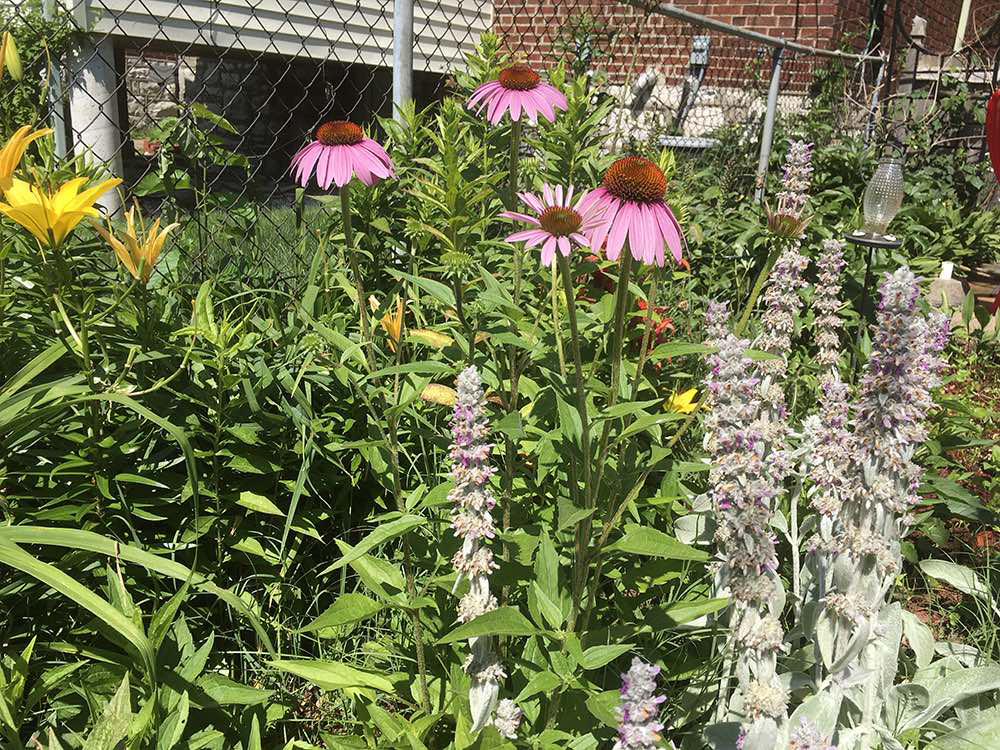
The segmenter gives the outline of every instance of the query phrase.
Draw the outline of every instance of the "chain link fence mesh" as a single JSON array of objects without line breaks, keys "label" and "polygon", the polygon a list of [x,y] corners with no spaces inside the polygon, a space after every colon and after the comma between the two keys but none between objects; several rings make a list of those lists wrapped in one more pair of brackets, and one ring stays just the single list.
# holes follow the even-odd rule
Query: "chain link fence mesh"
[{"label": "chain link fence mesh", "polygon": [[[1,84],[3,137],[23,122],[51,121],[70,153],[88,150],[125,178],[125,193],[154,213],[168,187],[196,226],[184,234],[198,274],[212,274],[223,264],[270,269],[269,284],[292,283],[309,261],[296,255],[292,209],[294,185],[286,175],[290,157],[321,121],[346,118],[369,126],[392,111],[394,0],[0,0],[0,29],[16,37],[27,77],[41,85],[14,87],[8,76]],[[564,63],[573,73],[591,75],[598,93],[619,102],[609,126],[609,144],[634,148],[663,146],[725,172],[753,176],[777,45],[663,14],[654,6],[594,0],[419,0],[414,5],[414,99],[423,106],[446,94],[448,75],[460,69],[485,32],[497,33],[509,55],[546,69]],[[875,11],[867,0],[771,2],[734,0],[685,0],[673,6],[744,29],[820,49],[870,53],[888,62],[839,60],[785,48],[781,57],[779,116],[802,114],[815,104],[823,79],[839,87],[824,92],[839,133],[878,138],[874,115],[881,100],[921,99],[925,104],[910,103],[906,118],[934,117],[934,92],[943,78],[960,80],[984,98],[994,81],[1000,2],[976,4],[969,20],[968,45],[953,55],[947,41],[954,38],[958,11],[942,11],[936,0],[906,0]],[[243,251],[240,258],[222,257],[236,237]],[[912,18],[922,14],[933,30],[922,34]],[[962,133],[971,144],[982,133]]]}]

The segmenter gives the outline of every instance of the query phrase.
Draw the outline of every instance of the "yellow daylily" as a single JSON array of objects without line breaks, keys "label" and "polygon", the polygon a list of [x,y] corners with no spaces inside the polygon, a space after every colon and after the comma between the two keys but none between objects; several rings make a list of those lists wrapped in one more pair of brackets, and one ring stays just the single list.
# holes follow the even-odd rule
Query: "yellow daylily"
[{"label": "yellow daylily", "polygon": [[34,141],[46,136],[53,132],[51,129],[45,128],[32,132],[31,125],[26,125],[17,130],[0,150],[0,193],[4,193],[11,187],[12,177],[21,160],[28,145]]},{"label": "yellow daylily", "polygon": [[23,70],[16,44],[14,38],[9,31],[4,33],[2,44],[0,44],[0,78],[2,78],[5,66],[10,76],[16,81],[20,81],[23,76]]},{"label": "yellow daylily", "polygon": [[387,313],[381,318],[381,326],[385,330],[389,337],[389,348],[394,353],[402,334],[403,322],[404,304],[402,298],[396,297],[396,309]]},{"label": "yellow daylily", "polygon": [[667,410],[684,414],[692,413],[698,407],[698,403],[693,401],[698,389],[693,388],[679,394],[673,394],[667,404]]},{"label": "yellow daylily", "polygon": [[0,202],[0,212],[32,233],[44,247],[58,247],[86,215],[96,217],[100,214],[93,206],[101,196],[121,183],[120,179],[110,179],[80,192],[89,180],[85,177],[70,180],[61,186],[51,195],[39,187],[14,178],[11,185],[4,193],[4,202]]},{"label": "yellow daylily", "polygon": [[95,228],[113,250],[118,258],[132,276],[144,285],[148,284],[152,271],[160,256],[167,237],[179,224],[173,223],[160,230],[160,218],[156,219],[152,226],[147,228],[136,205],[126,213],[126,229],[121,241],[113,235],[110,228],[106,229],[96,222],[91,221]]}]

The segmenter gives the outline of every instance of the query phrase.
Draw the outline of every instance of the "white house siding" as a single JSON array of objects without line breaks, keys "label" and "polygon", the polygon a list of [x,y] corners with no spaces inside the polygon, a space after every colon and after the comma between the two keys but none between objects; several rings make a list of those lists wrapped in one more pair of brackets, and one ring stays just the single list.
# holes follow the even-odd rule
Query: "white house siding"
[{"label": "white house siding", "polygon": [[[147,40],[297,57],[381,66],[391,66],[393,5],[392,1],[364,0],[354,3],[341,0],[125,0],[66,0],[79,21],[99,33],[129,38],[132,43]],[[481,34],[492,26],[493,0],[416,0],[414,10],[415,47],[413,56],[414,70],[441,73],[455,68],[478,43]]]}]

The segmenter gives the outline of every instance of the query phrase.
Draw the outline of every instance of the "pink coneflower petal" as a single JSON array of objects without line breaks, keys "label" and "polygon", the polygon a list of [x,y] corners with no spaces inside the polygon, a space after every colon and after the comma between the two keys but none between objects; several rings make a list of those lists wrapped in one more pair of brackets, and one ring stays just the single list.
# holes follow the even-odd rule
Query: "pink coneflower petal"
[{"label": "pink coneflower petal", "polygon": [[542,230],[535,230],[526,230],[512,234],[505,239],[509,242],[524,242],[527,248],[535,247],[551,236]]},{"label": "pink coneflower petal", "polygon": [[562,236],[558,238],[558,243],[559,249],[563,256],[567,257],[570,255],[571,249],[570,239],[566,236]]},{"label": "pink coneflower petal", "polygon": [[541,257],[543,265],[551,266],[554,259],[557,242],[557,238],[550,235],[543,245]]},{"label": "pink coneflower petal", "polygon": [[499,215],[500,217],[520,221],[536,226],[540,226],[538,219],[529,215],[515,212],[504,212]]},{"label": "pink coneflower petal", "polygon": [[611,261],[616,261],[619,257],[627,236],[630,220],[634,209],[634,205],[629,203],[623,203],[613,220],[611,228],[608,234],[606,255]]},{"label": "pink coneflower petal", "polygon": [[522,201],[538,213],[542,213],[545,208],[541,202],[537,198],[537,197],[530,193],[523,192],[518,194]]},{"label": "pink coneflower petal", "polygon": [[590,247],[590,242],[586,235],[579,233],[570,234],[570,238],[575,242],[582,247]]},{"label": "pink coneflower petal", "polygon": [[511,96],[509,102],[509,110],[512,121],[518,121],[520,117],[522,108],[522,98],[517,96]]},{"label": "pink coneflower petal", "polygon": [[555,200],[554,194],[551,188],[547,183],[543,187],[543,197],[546,205],[551,206],[556,205],[560,205]]}]

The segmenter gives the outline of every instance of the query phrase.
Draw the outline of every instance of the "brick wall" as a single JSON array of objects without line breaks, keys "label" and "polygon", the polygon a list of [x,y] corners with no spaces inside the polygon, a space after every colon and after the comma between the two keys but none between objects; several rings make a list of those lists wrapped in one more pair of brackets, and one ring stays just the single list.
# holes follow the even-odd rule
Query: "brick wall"
[{"label": "brick wall", "polygon": [[[607,55],[594,61],[594,67],[607,71],[614,82],[621,82],[627,72],[638,73],[650,67],[681,75],[685,72],[692,36],[705,31],[660,15],[645,17],[643,11],[625,3],[603,0],[495,0],[495,30],[502,36],[509,51],[523,56],[536,65],[546,68],[561,59],[574,60],[574,39],[591,30],[614,37],[605,44]],[[834,48],[845,42],[857,50],[864,47],[871,0],[772,0],[768,2],[747,2],[743,0],[673,0],[677,7],[737,26],[821,48]],[[901,15],[906,30],[917,13],[929,21],[926,45],[937,53],[950,51],[954,41],[962,0],[902,0]],[[716,74],[749,81],[755,76],[744,70],[753,57],[761,52],[759,45],[716,32],[709,32],[712,46],[710,77],[715,66],[724,68]],[[1000,11],[1000,0],[974,0],[967,39],[984,32]],[[895,0],[885,0],[884,41],[889,42]],[[797,77],[807,76],[813,60],[807,66],[799,59]]]},{"label": "brick wall", "polygon": [[[498,0],[495,4],[495,30],[502,36],[509,51],[522,56],[535,65],[546,67],[561,59],[573,60],[580,40],[589,34],[604,39],[603,48],[606,54],[594,64],[608,73],[614,82],[624,78],[626,72],[638,73],[650,67],[678,71],[686,70],[692,36],[707,33],[691,25],[657,14],[646,16],[642,10],[624,3],[604,0]],[[829,47],[837,16],[836,0],[813,0],[807,3],[785,0],[778,2],[749,2],[738,0],[674,0],[678,7],[745,28],[815,46]],[[709,76],[717,66],[728,70],[720,73],[736,80],[747,79],[746,64],[760,55],[761,45],[716,32],[708,32],[711,39],[711,59],[718,66],[710,65]]]}]

